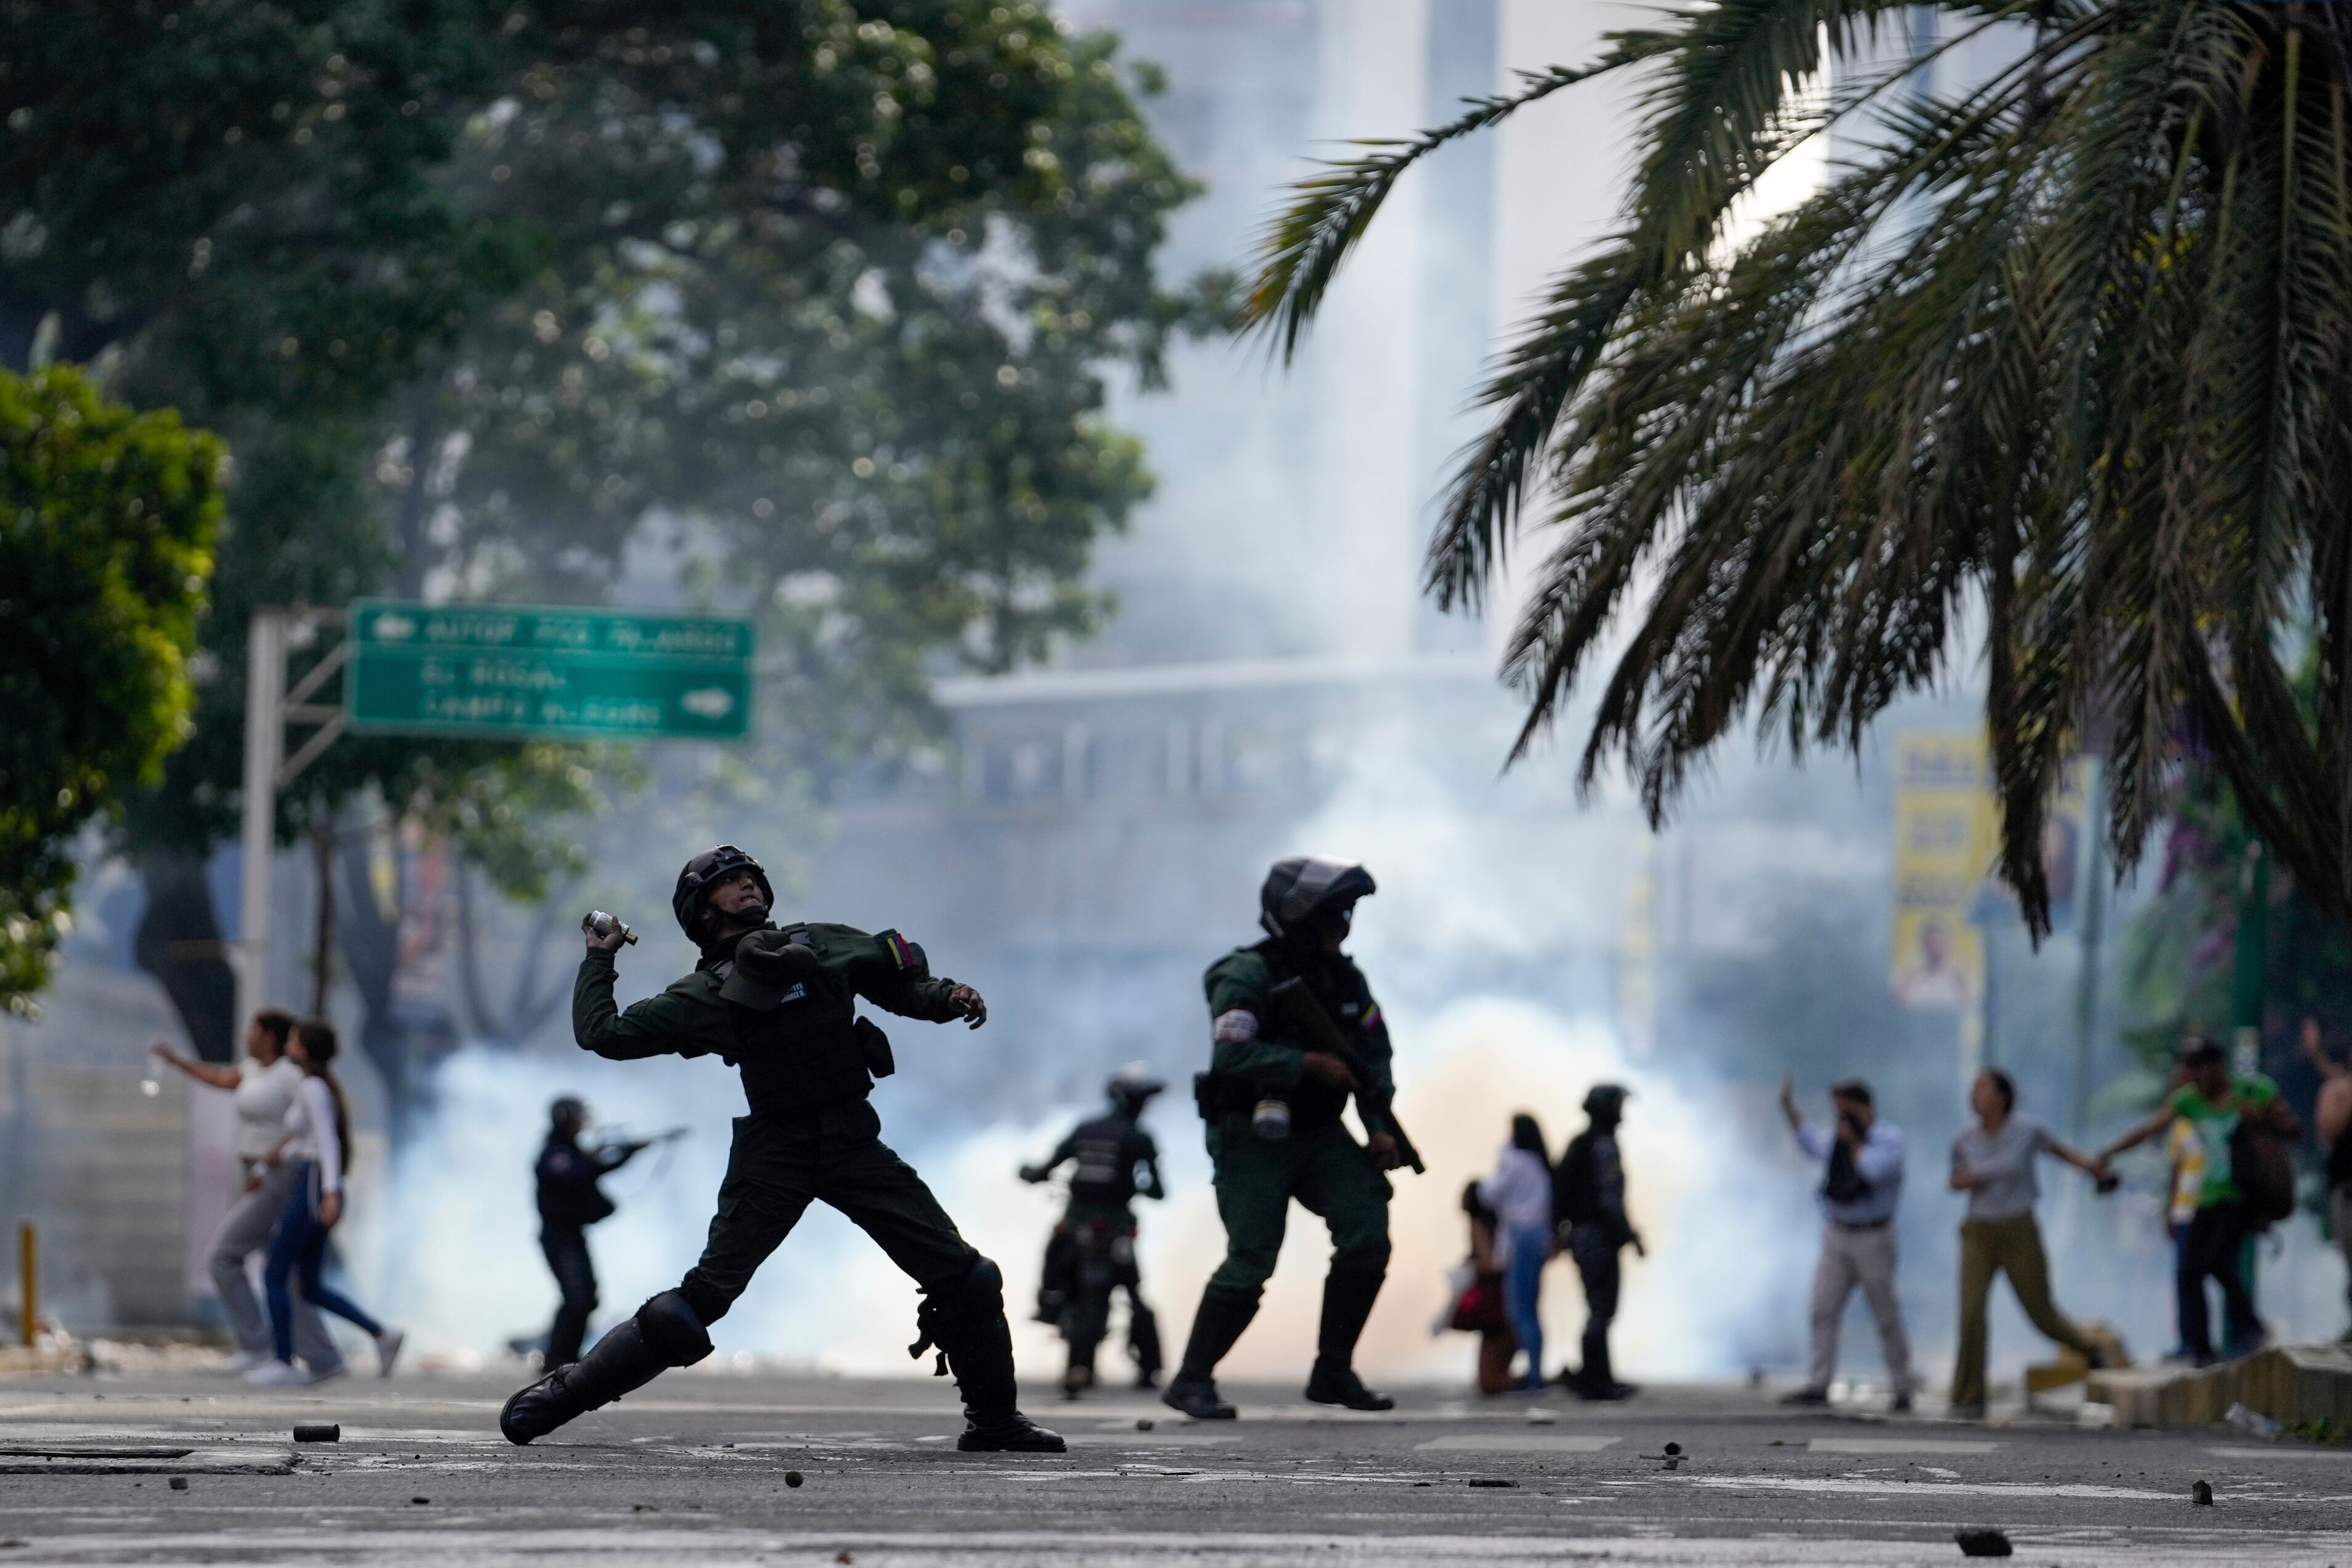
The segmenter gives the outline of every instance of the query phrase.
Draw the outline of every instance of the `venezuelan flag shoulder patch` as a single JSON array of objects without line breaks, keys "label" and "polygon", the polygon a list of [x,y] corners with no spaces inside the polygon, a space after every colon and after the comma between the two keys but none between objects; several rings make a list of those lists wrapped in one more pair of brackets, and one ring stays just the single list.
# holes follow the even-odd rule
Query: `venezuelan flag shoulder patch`
[{"label": "venezuelan flag shoulder patch", "polygon": [[912,946],[895,930],[881,932],[878,938],[896,965],[902,970],[918,967],[919,962]]},{"label": "venezuelan flag shoulder patch", "polygon": [[1360,1026],[1368,1032],[1379,1026],[1381,1020],[1381,1010],[1377,1004],[1372,1004],[1367,1007],[1360,1022]]}]

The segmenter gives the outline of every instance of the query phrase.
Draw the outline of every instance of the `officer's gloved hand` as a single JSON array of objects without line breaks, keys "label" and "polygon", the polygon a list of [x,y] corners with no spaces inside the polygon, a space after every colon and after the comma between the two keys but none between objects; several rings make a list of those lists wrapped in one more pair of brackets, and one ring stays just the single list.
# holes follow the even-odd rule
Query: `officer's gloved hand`
[{"label": "officer's gloved hand", "polygon": [[614,953],[627,940],[627,928],[616,920],[611,920],[600,931],[596,911],[591,911],[580,923],[590,952]]}]

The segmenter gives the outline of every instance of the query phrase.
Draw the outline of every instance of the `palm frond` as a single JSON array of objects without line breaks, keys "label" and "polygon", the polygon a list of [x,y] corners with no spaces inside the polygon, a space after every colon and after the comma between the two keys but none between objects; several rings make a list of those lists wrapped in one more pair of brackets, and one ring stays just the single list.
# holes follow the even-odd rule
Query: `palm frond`
[{"label": "palm frond", "polygon": [[[2003,816],[2000,866],[2038,931],[2048,915],[2039,843],[2045,806],[2086,738],[2109,751],[2109,840],[2126,868],[2164,811],[2183,758],[2219,771],[2254,827],[2315,899],[2352,916],[2352,19],[2342,6],[2221,5],[2200,0],[1948,0],[1947,38],[2009,38],[2009,59],[1942,100],[1894,91],[1905,68],[1864,58],[1893,0],[1689,0],[1648,31],[1613,35],[1603,64],[1546,89],[1640,63],[1638,171],[1615,237],[1559,275],[1484,385],[1486,429],[1464,453],[1427,560],[1427,587],[1445,605],[1480,602],[1517,531],[1536,521],[1556,536],[1506,649],[1504,673],[1528,702],[1515,761],[1545,735],[1607,648],[1577,769],[1585,786],[1622,766],[1655,820],[1723,739],[1751,723],[1791,747],[1858,747],[1892,701],[1948,678],[1981,636],[1993,768]],[[1396,176],[1434,144],[1478,128],[1475,114],[1311,181],[1269,237],[1255,311],[1288,353]],[[1795,140],[1866,114],[1872,130],[1822,191],[1727,253],[1729,215]],[[1826,98],[1808,86],[1828,67],[1845,74]]]},{"label": "palm frond", "polygon": [[1293,184],[1291,202],[1269,222],[1259,242],[1257,268],[1237,316],[1244,329],[1264,331],[1275,338],[1285,363],[1294,359],[1300,341],[1344,260],[1351,253],[1399,180],[1414,163],[1448,143],[1497,124],[1519,110],[1570,87],[1634,62],[1636,56],[1618,49],[1591,66],[1522,72],[1517,91],[1472,100],[1456,119],[1407,139],[1368,139],[1352,144],[1367,150],[1356,159],[1324,163],[1320,172]]}]

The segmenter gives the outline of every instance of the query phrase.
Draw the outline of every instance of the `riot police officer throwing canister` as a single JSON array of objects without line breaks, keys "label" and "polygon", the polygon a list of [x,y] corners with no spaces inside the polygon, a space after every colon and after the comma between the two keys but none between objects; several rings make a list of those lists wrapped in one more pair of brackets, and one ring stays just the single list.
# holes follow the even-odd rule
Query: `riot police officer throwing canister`
[{"label": "riot police officer throwing canister", "polygon": [[[1387,1170],[1421,1163],[1393,1115],[1390,1037],[1362,974],[1342,952],[1356,901],[1376,889],[1362,867],[1298,857],[1276,863],[1261,889],[1261,921],[1268,938],[1225,955],[1204,976],[1213,1043],[1211,1070],[1195,1080],[1229,1252],[1207,1284],[1181,1365],[1163,1402],[1197,1418],[1231,1419],[1236,1412],[1216,1392],[1213,1369],[1251,1321],[1277,1256],[1293,1197],[1328,1226],[1334,1247],[1322,1303],[1317,1359],[1304,1392],[1307,1400],[1362,1410],[1388,1410],[1394,1402],[1366,1388],[1352,1368],[1352,1352],[1382,1284],[1390,1254]],[[1370,1145],[1357,1143],[1340,1119],[1352,1092]]]},{"label": "riot police officer throwing canister", "polygon": [[614,953],[631,933],[608,917],[589,917],[587,952],[575,982],[572,1025],[580,1046],[607,1058],[717,1055],[740,1071],[750,1112],[737,1121],[729,1164],[702,1257],[677,1288],[653,1297],[571,1366],[557,1368],[507,1401],[499,1424],[509,1441],[524,1444],[712,1352],[709,1332],[814,1201],[827,1202],[865,1230],[922,1289],[915,1355],[935,1346],[956,1379],[968,1422],[957,1446],[966,1451],[1064,1452],[1064,1441],[1021,1415],[1000,1270],[965,1240],[919,1176],[878,1140],[879,1121],[867,1100],[875,1079],[894,1070],[886,1036],[855,1010],[860,997],[900,1016],[983,1025],[987,1008],[976,990],[929,973],[923,950],[891,931],[874,935],[835,923],[776,926],[769,917],[773,896],[762,868],[741,849],[723,845],[689,860],[677,881],[673,913],[703,954],[693,973],[622,1012],[614,1003]]},{"label": "riot police officer throwing canister", "polygon": [[598,1303],[597,1283],[586,1239],[586,1228],[617,1211],[598,1183],[649,1145],[649,1141],[623,1142],[584,1148],[579,1140],[588,1122],[588,1110],[579,1099],[566,1095],[550,1106],[551,1129],[535,1165],[537,1207],[541,1220],[541,1248],[561,1293],[561,1302],[548,1333],[543,1366],[551,1369],[578,1361],[589,1319]]},{"label": "riot police officer throwing canister", "polygon": [[1162,1357],[1155,1316],[1141,1296],[1136,1250],[1137,1223],[1130,1205],[1134,1197],[1164,1198],[1154,1141],[1138,1123],[1148,1102],[1167,1086],[1140,1061],[1125,1066],[1108,1081],[1109,1110],[1081,1124],[1041,1163],[1020,1168],[1024,1182],[1042,1183],[1066,1162],[1072,1163],[1068,1207],[1048,1243],[1039,1297],[1039,1321],[1055,1323],[1069,1347],[1064,1382],[1065,1396],[1075,1399],[1096,1381],[1096,1352],[1108,1330],[1112,1295],[1123,1288],[1129,1303],[1129,1345],[1139,1388],[1155,1388]]}]

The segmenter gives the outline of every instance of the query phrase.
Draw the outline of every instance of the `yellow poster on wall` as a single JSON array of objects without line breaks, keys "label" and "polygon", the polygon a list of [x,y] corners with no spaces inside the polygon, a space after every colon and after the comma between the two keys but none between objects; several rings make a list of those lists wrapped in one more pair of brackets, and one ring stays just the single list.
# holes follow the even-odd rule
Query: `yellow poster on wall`
[{"label": "yellow poster on wall", "polygon": [[1998,813],[1990,781],[1987,743],[1981,731],[1919,731],[1897,736],[1895,756],[1895,904],[1890,983],[1895,1002],[1907,1008],[1955,1012],[1970,1025],[1979,1016],[1984,987],[1984,954],[1980,932],[1968,919],[1990,871],[1998,842]]}]

